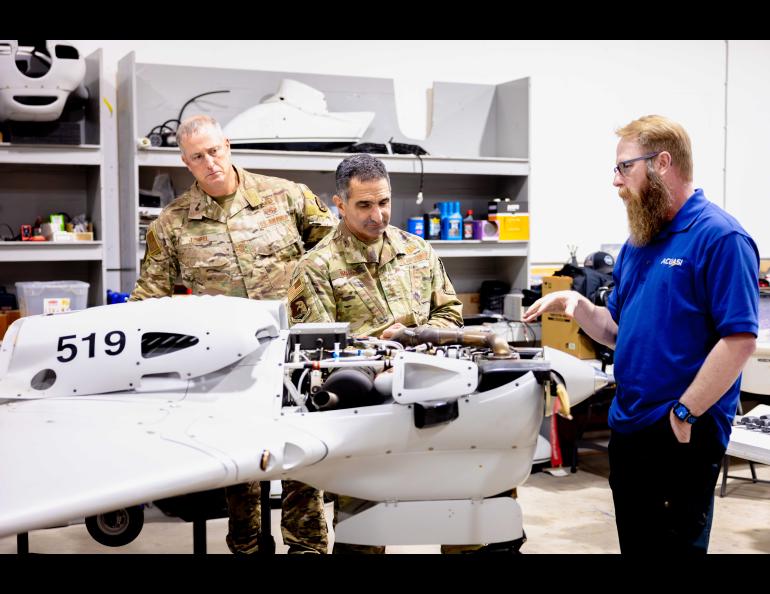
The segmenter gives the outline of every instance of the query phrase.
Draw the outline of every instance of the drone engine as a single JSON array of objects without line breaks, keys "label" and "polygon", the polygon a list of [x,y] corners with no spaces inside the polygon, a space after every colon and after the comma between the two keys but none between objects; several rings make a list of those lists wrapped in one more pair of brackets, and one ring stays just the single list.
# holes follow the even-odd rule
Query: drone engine
[{"label": "drone engine", "polygon": [[[504,339],[482,327],[449,329],[426,326],[402,329],[389,340],[370,337],[351,337],[348,323],[329,324],[298,324],[291,328],[286,361],[286,398],[284,404],[309,411],[321,411],[381,404],[391,399],[403,403],[448,401],[475,391],[488,391],[515,380],[530,371],[535,371],[539,381],[547,381],[551,365],[542,359],[542,349],[512,349]],[[394,393],[394,379],[399,387]]]}]

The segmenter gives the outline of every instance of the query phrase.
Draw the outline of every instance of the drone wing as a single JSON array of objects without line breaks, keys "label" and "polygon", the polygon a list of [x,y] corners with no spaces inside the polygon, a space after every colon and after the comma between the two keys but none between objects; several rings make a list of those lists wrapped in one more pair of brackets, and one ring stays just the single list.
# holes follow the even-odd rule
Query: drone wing
[{"label": "drone wing", "polygon": [[4,339],[0,357],[0,536],[62,524],[71,520],[153,500],[255,480],[268,480],[324,458],[327,446],[303,429],[283,426],[280,417],[286,337],[285,311],[276,303],[224,297],[190,297],[173,304],[170,298],[98,307],[68,314],[23,318],[15,322]]}]

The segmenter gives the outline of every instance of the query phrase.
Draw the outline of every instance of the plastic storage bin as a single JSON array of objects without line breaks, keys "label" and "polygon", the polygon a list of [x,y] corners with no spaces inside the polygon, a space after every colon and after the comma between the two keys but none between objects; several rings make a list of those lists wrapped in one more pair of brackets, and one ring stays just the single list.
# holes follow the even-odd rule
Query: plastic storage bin
[{"label": "plastic storage bin", "polygon": [[80,281],[48,281],[44,282],[15,282],[19,307],[22,316],[56,313],[74,310],[81,310],[86,308],[89,287],[89,283]]}]

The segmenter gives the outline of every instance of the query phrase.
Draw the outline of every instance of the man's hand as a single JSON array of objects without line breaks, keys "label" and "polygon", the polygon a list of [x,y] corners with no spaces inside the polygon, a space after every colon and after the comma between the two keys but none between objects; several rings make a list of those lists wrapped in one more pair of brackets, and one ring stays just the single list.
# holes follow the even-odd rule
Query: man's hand
[{"label": "man's hand", "polygon": [[522,321],[528,323],[533,321],[539,316],[547,312],[563,313],[571,317],[574,316],[575,309],[580,301],[581,296],[578,292],[569,290],[552,292],[532,304],[524,315]]},{"label": "man's hand", "polygon": [[669,415],[670,423],[674,434],[678,442],[683,443],[689,443],[691,438],[692,424],[680,421],[674,414],[671,408]]},{"label": "man's hand", "polygon": [[378,338],[385,340],[389,340],[397,331],[401,329],[406,328],[406,326],[402,324],[397,322],[384,330]]}]

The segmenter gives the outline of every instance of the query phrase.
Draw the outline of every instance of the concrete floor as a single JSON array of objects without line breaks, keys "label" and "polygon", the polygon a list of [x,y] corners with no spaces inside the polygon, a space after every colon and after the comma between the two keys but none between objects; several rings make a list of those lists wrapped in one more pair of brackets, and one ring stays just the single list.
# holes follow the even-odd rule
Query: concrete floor
[{"label": "concrete floor", "polygon": [[[559,478],[544,472],[535,472],[518,491],[528,540],[522,548],[522,553],[618,553],[612,498],[607,482],[608,470],[606,454],[589,450],[581,450],[579,472]],[[715,513],[709,553],[770,553],[770,485],[729,479],[726,497],[715,497]],[[92,540],[83,525],[32,532],[29,536],[29,548],[31,553],[167,553],[192,554],[192,524],[174,521],[147,523],[138,538],[128,545],[118,548],[106,547]],[[207,521],[207,549],[209,553],[229,553],[225,543],[227,519]],[[390,546],[387,553],[439,554],[439,545],[422,546]],[[280,535],[278,510],[273,510],[273,528],[278,554],[287,552]],[[732,458],[730,475],[750,476],[747,462]],[[16,537],[0,538],[0,553],[16,553]],[[770,466],[757,465],[758,477],[770,481]],[[332,510],[328,504],[327,515]]]}]

